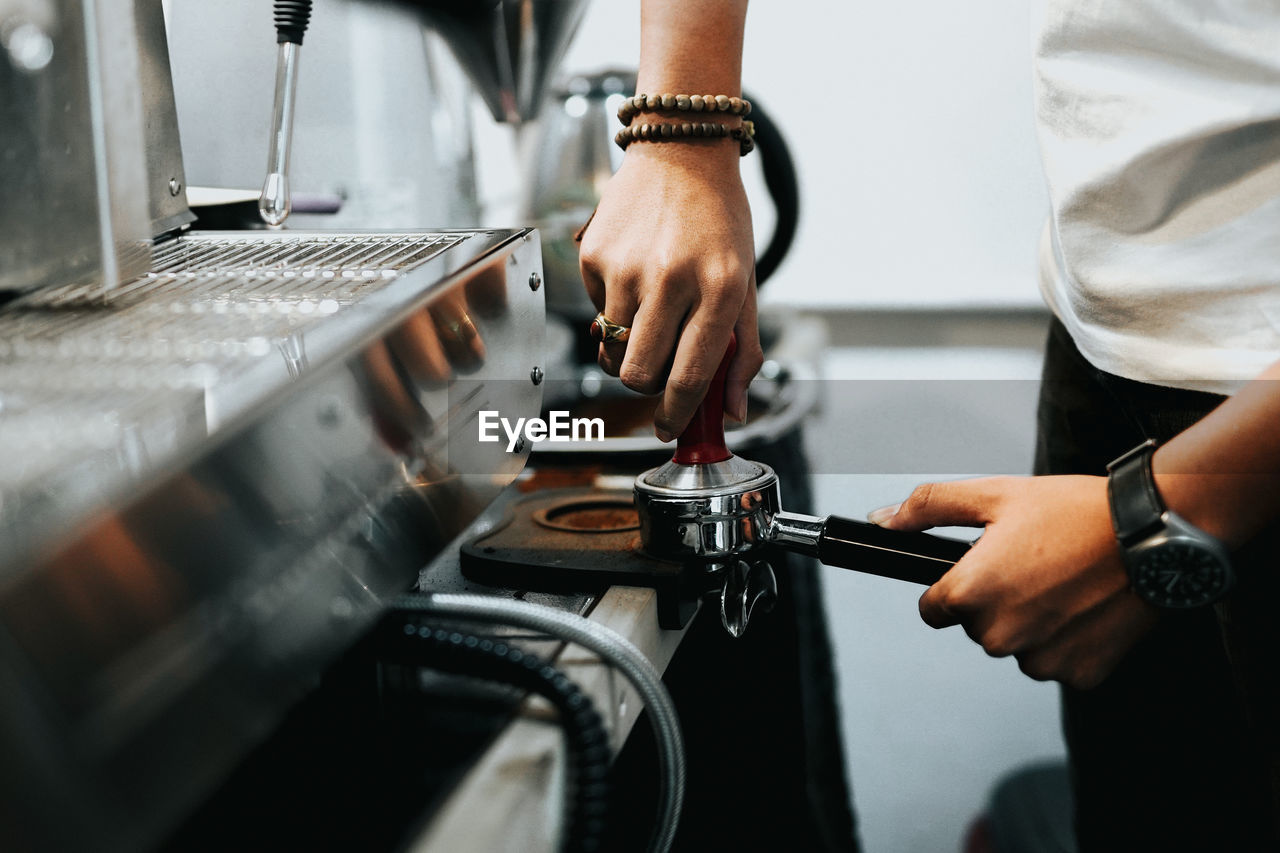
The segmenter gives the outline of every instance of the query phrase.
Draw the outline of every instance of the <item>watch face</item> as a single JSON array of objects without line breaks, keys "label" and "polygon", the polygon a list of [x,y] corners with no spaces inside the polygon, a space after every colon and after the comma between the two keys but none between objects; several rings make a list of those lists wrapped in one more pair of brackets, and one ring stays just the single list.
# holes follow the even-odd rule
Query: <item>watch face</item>
[{"label": "watch face", "polygon": [[1231,573],[1216,554],[1193,543],[1173,541],[1163,543],[1132,556],[1131,579],[1134,590],[1145,600],[1160,607],[1173,608],[1190,608],[1202,606],[1215,601],[1227,591],[1231,582]]}]

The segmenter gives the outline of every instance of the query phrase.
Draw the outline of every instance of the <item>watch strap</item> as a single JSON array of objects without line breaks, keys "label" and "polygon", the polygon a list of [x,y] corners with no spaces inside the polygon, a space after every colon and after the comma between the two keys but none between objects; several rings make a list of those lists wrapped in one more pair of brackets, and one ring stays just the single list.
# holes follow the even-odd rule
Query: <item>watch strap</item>
[{"label": "watch strap", "polygon": [[1108,464],[1108,495],[1114,530],[1121,545],[1127,547],[1146,538],[1163,526],[1163,515],[1166,509],[1156,488],[1151,462],[1157,442],[1150,439]]}]

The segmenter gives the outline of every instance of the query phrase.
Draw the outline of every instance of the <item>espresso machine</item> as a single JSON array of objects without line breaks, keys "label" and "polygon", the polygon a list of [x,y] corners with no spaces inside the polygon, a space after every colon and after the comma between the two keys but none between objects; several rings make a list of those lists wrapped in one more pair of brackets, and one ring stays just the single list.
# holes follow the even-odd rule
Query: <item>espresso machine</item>
[{"label": "espresso machine", "polygon": [[[259,0],[171,4],[167,31],[160,0],[0,0],[0,613],[0,848],[54,850],[225,849],[284,817],[277,808],[255,816],[253,798],[294,784],[331,821],[304,828],[306,842],[380,849],[395,824],[371,818],[380,803],[328,789],[328,777],[258,772],[283,731],[307,733],[274,764],[353,762],[379,747],[339,736],[345,712],[296,719],[419,572],[473,546],[490,556],[472,524],[523,470],[531,450],[477,442],[479,412],[536,416],[557,375],[547,363],[546,282],[536,230],[479,228],[467,102],[476,93],[497,121],[529,121],[582,12],[582,0],[440,0],[394,3],[321,0],[296,50],[274,46],[270,8]],[[726,758],[737,762],[762,718],[820,745],[775,736],[753,747],[754,777],[774,779],[769,795],[800,823],[809,807],[843,821],[848,805],[828,718],[824,666],[807,664],[823,617],[806,575],[778,563],[784,612],[735,641],[720,626],[742,628],[761,595],[753,577],[737,588],[740,611],[693,623],[669,674],[683,690],[693,755],[690,828],[722,839],[737,794],[719,783]],[[801,459],[798,422],[814,405],[815,384],[786,349],[820,339],[806,326],[775,334],[755,399],[765,410],[731,439],[757,458]],[[601,449],[629,480],[663,450],[651,436],[613,435]],[[652,795],[651,749],[641,740],[617,758],[624,800]],[[246,212],[234,231],[205,230],[216,204],[189,205],[189,185],[229,191]],[[292,76],[274,67],[288,53],[297,87],[289,147],[263,132]],[[589,482],[602,463],[545,447],[540,473]],[[418,753],[430,725],[421,702],[389,712],[406,726],[394,749]],[[820,810],[795,765],[829,765]],[[697,605],[681,584],[668,617],[687,626]],[[580,93],[571,80],[562,108],[577,96],[607,101],[614,83]],[[249,775],[249,806],[222,808]],[[601,378],[586,372],[566,381],[582,392]],[[617,537],[636,539],[634,507]],[[421,232],[422,222],[447,222],[458,228]],[[726,698],[753,713],[721,713]],[[595,528],[569,535],[606,540]],[[429,748],[451,750],[451,734]]]},{"label": "espresso machine", "polygon": [[[538,117],[547,89],[586,9],[585,0],[407,0],[398,2],[323,0],[312,15],[301,54],[289,183],[296,197],[291,222],[300,227],[397,228],[441,221],[468,228],[480,223],[472,106],[478,98],[494,120],[516,128]],[[175,57],[173,76],[185,163],[193,186],[255,191],[262,185],[266,154],[261,135],[245,131],[257,127],[272,113],[272,89],[262,84],[276,74],[274,54],[261,49],[262,34],[272,28],[271,5],[257,0],[226,0],[217,4],[173,3],[170,15],[170,40]]]},{"label": "espresso machine", "polygon": [[[0,848],[121,851],[155,848],[267,736],[328,667],[522,469],[529,450],[478,442],[474,423],[480,410],[536,416],[541,402],[543,295],[538,233],[529,229],[416,230],[429,221],[468,224],[470,198],[450,190],[447,205],[424,211],[430,180],[456,184],[456,150],[419,162],[411,199],[399,204],[394,187],[358,170],[382,152],[341,164],[303,155],[328,130],[307,123],[320,91],[300,94],[293,198],[340,196],[342,212],[318,231],[298,203],[284,229],[195,230],[187,184],[215,179],[225,155],[229,186],[259,188],[267,172],[274,32],[266,19],[257,35],[263,65],[251,82],[227,65],[197,82],[228,104],[251,103],[252,118],[176,102],[161,0],[0,0],[0,695]],[[187,13],[233,16],[229,4],[175,3],[178,28]],[[244,149],[206,142],[204,119],[244,142]],[[376,144],[416,157],[409,140],[359,137],[350,146]],[[351,107],[370,133],[386,135],[367,103]],[[352,61],[372,74],[381,55],[358,50]],[[312,169],[340,177],[342,184],[308,183]],[[332,22],[317,15],[311,34],[321,37]],[[176,77],[192,85],[180,51]]]}]

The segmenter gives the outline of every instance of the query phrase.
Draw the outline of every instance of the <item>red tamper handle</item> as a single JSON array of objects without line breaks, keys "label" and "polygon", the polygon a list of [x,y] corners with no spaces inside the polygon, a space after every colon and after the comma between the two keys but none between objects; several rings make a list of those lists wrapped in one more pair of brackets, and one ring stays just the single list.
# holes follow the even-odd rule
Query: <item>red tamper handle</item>
[{"label": "red tamper handle", "polygon": [[713,378],[703,401],[697,408],[690,423],[678,438],[673,461],[678,464],[705,464],[723,461],[732,455],[726,445],[724,430],[724,404],[726,376],[729,364],[736,351],[736,337],[731,334],[727,350]]}]

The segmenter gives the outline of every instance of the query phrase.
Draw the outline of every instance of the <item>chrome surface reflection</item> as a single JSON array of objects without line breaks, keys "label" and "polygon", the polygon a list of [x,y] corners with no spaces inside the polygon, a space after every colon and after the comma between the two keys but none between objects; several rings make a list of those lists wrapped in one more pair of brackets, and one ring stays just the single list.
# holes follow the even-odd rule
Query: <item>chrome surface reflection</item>
[{"label": "chrome surface reflection", "polygon": [[419,568],[455,536],[523,467],[525,455],[477,441],[476,416],[484,408],[521,418],[538,414],[542,390],[528,378],[542,350],[543,306],[527,280],[541,268],[536,232],[462,231],[425,234],[194,234],[161,245],[150,273],[109,293],[66,286],[38,291],[0,307],[0,683],[0,836],[6,849],[137,849],[155,842],[259,740],[390,597],[411,588]]}]

